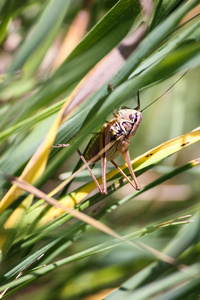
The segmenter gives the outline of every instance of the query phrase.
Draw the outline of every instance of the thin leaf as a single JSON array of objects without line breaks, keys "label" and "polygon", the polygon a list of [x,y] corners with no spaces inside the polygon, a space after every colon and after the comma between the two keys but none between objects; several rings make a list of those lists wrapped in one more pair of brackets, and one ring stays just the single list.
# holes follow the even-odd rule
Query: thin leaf
[{"label": "thin leaf", "polygon": [[[106,299],[110,300],[112,299],[116,299],[115,297],[122,299],[130,297],[129,299],[136,297],[135,299],[142,297],[141,299],[146,299],[145,296],[147,297],[146,293],[150,293],[147,295],[153,295],[156,290],[152,288],[151,294],[149,288],[143,288],[139,289],[137,295],[137,289],[146,285],[152,282],[157,278],[161,277],[169,268],[165,263],[159,261],[152,264],[145,268],[141,271],[134,275],[126,282],[122,286],[122,287],[107,297]],[[198,213],[194,218],[194,222],[182,227],[176,238],[173,239],[164,252],[174,256],[172,257],[177,257],[193,245],[199,243],[199,227],[200,221]],[[184,270],[186,272],[180,272],[179,275],[181,277],[187,278],[194,281],[194,277],[199,276],[199,269],[194,272],[193,268],[189,268]],[[161,286],[156,284],[159,282],[156,281],[154,286]]]},{"label": "thin leaf", "polygon": [[[157,163],[165,158],[186,147],[200,140],[200,128],[196,128],[196,129],[187,134],[183,135],[179,137],[166,142],[148,151],[147,152],[131,161],[132,165],[134,171],[138,171],[146,168]],[[96,187],[94,181],[91,182],[78,189],[69,195],[65,196],[60,202],[71,207],[73,204],[75,198],[76,203],[78,203],[85,199]],[[47,215],[42,218],[39,223],[41,225],[46,223],[53,219],[61,213],[53,207],[47,214]],[[63,182],[60,186],[56,188],[53,194],[58,192],[62,188],[75,176],[76,176],[78,172],[74,175],[73,175],[68,179]],[[119,172],[115,168],[112,172],[107,173],[106,178],[107,181],[111,179]],[[124,165],[119,167],[123,170],[128,167],[125,163]],[[99,184],[102,184],[102,179],[101,176],[98,180]],[[81,171],[85,166],[80,169]]]},{"label": "thin leaf", "polygon": [[61,0],[58,2],[55,0],[51,0],[47,5],[40,18],[37,22],[34,31],[31,36],[26,39],[23,44],[18,51],[18,52],[10,68],[10,72],[14,72],[21,68],[27,59],[37,48],[40,44],[54,28],[58,29],[64,17],[70,2],[70,0]]}]

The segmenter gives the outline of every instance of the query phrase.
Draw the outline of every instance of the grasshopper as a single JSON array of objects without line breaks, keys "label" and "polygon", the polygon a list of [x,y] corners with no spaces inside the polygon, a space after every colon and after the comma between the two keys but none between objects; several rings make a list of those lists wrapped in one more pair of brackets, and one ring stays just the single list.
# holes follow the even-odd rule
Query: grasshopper
[{"label": "grasshopper", "polygon": [[[84,156],[78,151],[81,158],[88,169],[99,190],[103,194],[107,194],[106,175],[106,167],[107,161],[110,161],[127,180],[134,188],[136,190],[141,190],[140,184],[138,182],[133,170],[131,163],[129,152],[130,139],[134,136],[142,119],[142,111],[143,111],[157,101],[173,87],[178,81],[182,79],[190,69],[189,69],[177,80],[161,95],[140,111],[140,107],[139,90],[137,93],[137,107],[133,109],[127,107],[123,107],[118,110],[118,112],[113,112],[114,118],[103,125],[101,129],[97,132],[91,140],[87,150]],[[101,159],[102,172],[102,176],[103,190],[100,186],[96,178],[93,174],[88,162],[93,161],[93,166]],[[122,170],[113,160],[120,154],[122,154],[129,169],[133,182],[129,178]],[[112,84],[109,84],[112,91],[113,89]]]},{"label": "grasshopper", "polygon": [[[103,194],[107,194],[106,175],[106,169],[107,161],[111,161],[111,162],[118,170],[136,190],[140,190],[141,188],[134,173],[131,163],[129,152],[130,140],[135,134],[142,119],[142,111],[143,111],[157,101],[173,87],[178,81],[182,79],[190,69],[188,69],[184,74],[169,87],[166,91],[144,108],[140,112],[140,105],[139,92],[137,92],[137,107],[133,109],[126,107],[121,107],[118,111],[113,113],[114,117],[113,119],[103,125],[101,129],[95,134],[91,140],[87,149],[84,155],[78,150],[79,155],[86,167],[89,171],[99,190]],[[103,189],[102,189],[88,164],[93,163],[92,168],[99,160],[101,160],[102,170],[102,177]],[[114,159],[120,154],[122,154],[128,167],[133,180],[133,183],[130,179],[114,161]],[[60,144],[57,146],[52,146],[56,148],[68,146],[64,144]],[[109,85],[112,91],[113,89],[110,83]]]},{"label": "grasshopper", "polygon": [[[102,194],[107,194],[106,177],[106,167],[107,161],[110,161],[129,182],[137,191],[141,189],[136,177],[132,168],[129,152],[130,139],[134,136],[140,123],[142,119],[142,114],[139,110],[140,106],[139,93],[138,91],[138,106],[134,109],[129,108],[125,107],[120,108],[118,111],[113,113],[114,117],[113,119],[103,125],[101,129],[94,135],[86,152],[84,157],[85,157],[86,162],[91,160],[93,157],[97,156],[96,160],[95,160],[93,165],[101,159],[102,170],[103,190],[99,185],[91,173],[91,170],[89,170],[99,189]],[[133,183],[113,160],[121,153],[122,154],[127,164],[133,179]],[[81,156],[81,157],[83,161],[83,156]],[[103,151],[101,150],[106,149]]]}]

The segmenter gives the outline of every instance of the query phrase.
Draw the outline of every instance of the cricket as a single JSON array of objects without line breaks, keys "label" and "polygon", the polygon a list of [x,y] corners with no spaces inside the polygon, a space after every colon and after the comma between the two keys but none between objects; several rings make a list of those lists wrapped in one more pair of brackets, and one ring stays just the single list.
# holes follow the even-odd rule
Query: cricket
[{"label": "cricket", "polygon": [[[101,129],[95,134],[91,141],[87,151],[86,150],[85,157],[86,161],[90,161],[93,157],[97,156],[97,158],[94,162],[94,164],[101,159],[102,172],[103,190],[98,186],[99,189],[102,194],[107,194],[106,177],[106,167],[107,161],[110,161],[129,182],[137,191],[141,189],[136,177],[132,168],[129,152],[130,139],[134,136],[140,123],[142,119],[142,114],[139,110],[140,108],[139,91],[137,94],[138,106],[134,109],[129,108],[125,107],[120,108],[117,113],[113,112],[114,118],[103,125]],[[120,154],[122,154],[128,167],[132,177],[133,183],[113,160]],[[105,149],[101,155],[97,154],[103,149]]]},{"label": "cricket", "polygon": [[[119,108],[118,111],[113,113],[114,118],[104,124],[98,132],[96,132],[90,142],[84,155],[78,149],[78,153],[83,162],[90,173],[97,187],[102,194],[107,194],[106,173],[106,165],[109,160],[132,186],[136,190],[141,190],[140,184],[138,182],[133,170],[129,153],[129,148],[131,139],[133,138],[139,126],[142,119],[142,112],[147,108],[157,101],[173,87],[178,81],[182,79],[186,74],[189,70],[187,70],[184,74],[173,83],[166,91],[144,108],[140,112],[140,103],[139,90],[137,93],[137,107],[133,109],[132,108],[124,107]],[[128,167],[133,181],[131,181],[127,175],[123,171],[114,161],[115,158],[120,155],[121,153]],[[102,189],[92,171],[92,169],[99,160],[101,160],[102,176]],[[60,144],[57,146],[52,146],[57,148],[60,147],[65,147],[65,144]],[[112,84],[109,84],[112,91],[113,89]],[[88,165],[92,163],[92,168]]]}]

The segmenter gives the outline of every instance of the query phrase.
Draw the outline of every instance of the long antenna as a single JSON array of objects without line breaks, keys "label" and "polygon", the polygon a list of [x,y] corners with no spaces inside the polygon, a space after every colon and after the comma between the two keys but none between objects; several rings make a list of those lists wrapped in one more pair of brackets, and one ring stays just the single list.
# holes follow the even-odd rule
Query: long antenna
[{"label": "long antenna", "polygon": [[141,112],[143,111],[157,101],[162,97],[171,89],[186,75],[189,71],[191,68],[190,68],[184,73],[183,74],[183,75],[172,84],[167,90],[152,102],[140,111]]},{"label": "long antenna", "polygon": [[138,104],[136,108],[133,109],[140,111],[140,100],[139,89],[137,92],[137,104]]}]

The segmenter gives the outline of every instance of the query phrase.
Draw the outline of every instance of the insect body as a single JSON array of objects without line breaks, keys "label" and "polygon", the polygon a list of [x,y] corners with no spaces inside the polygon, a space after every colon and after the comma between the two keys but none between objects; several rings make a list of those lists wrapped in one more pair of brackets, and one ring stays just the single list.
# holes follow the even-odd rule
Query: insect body
[{"label": "insect body", "polygon": [[[109,160],[137,191],[141,189],[133,171],[131,163],[128,149],[130,144],[130,139],[134,136],[141,121],[142,117],[142,112],[157,101],[164,95],[179,81],[185,76],[190,69],[188,69],[185,73],[174,82],[166,91],[153,101],[140,111],[139,91],[137,95],[138,97],[138,106],[134,109],[132,109],[125,107],[120,108],[117,113],[114,113],[114,118],[102,126],[102,127],[92,138],[84,157],[79,150],[77,150],[81,158],[85,165],[88,169],[91,175],[97,186],[102,194],[107,194],[106,179],[106,164]],[[101,159],[102,169],[103,187],[103,191],[89,166],[90,162],[94,164]],[[127,164],[134,182],[134,184],[113,160],[113,159],[117,157],[121,152]],[[60,144],[57,146],[52,146],[55,148],[65,147],[69,145],[66,144]],[[113,90],[112,84],[109,84],[110,89]]]},{"label": "insect body", "polygon": [[[106,183],[106,165],[107,161],[111,161],[114,165],[126,178],[132,185],[136,190],[140,190],[140,186],[137,180],[133,171],[131,163],[128,149],[130,144],[130,139],[134,136],[142,118],[142,114],[136,109],[132,109],[125,107],[119,109],[117,113],[114,113],[114,118],[104,125],[95,135],[92,139],[88,149],[85,155],[86,162],[96,156],[98,158],[93,162],[95,163],[101,159],[102,169],[103,186],[103,190],[99,190],[104,194],[108,193],[107,192]],[[127,164],[134,182],[134,185],[125,174],[118,166],[113,160],[113,159],[117,157],[121,152]],[[138,108],[139,106],[139,96],[138,98]],[[101,150],[105,149],[105,151]]]}]

